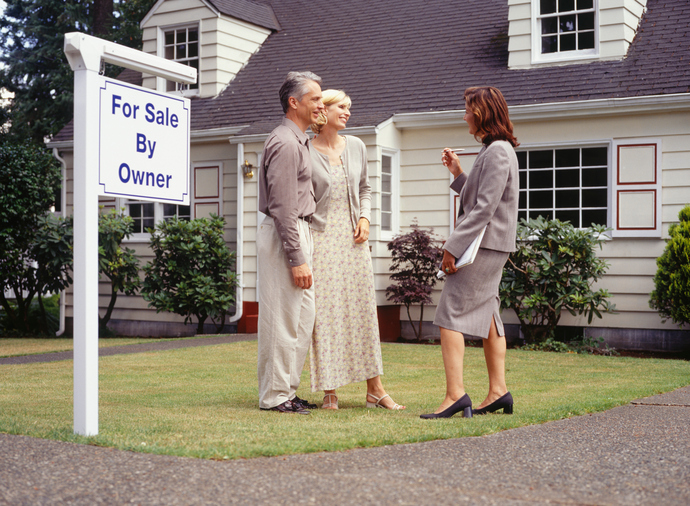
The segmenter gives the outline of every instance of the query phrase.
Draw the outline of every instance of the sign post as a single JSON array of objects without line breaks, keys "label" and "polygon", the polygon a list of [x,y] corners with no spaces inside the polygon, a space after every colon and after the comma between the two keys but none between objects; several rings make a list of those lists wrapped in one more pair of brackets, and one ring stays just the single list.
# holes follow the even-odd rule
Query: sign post
[{"label": "sign post", "polygon": [[[130,95],[112,93],[109,103],[103,104],[104,89],[116,89],[117,81],[108,80],[99,75],[102,61],[184,83],[195,83],[197,69],[74,31],[65,35],[64,50],[74,74],[74,181],[73,204],[74,226],[74,291],[73,308],[74,336],[74,433],[89,436],[98,435],[98,198],[99,194],[117,195],[167,202],[188,203],[188,177],[172,173],[164,166],[167,162],[164,158],[154,159],[156,149],[160,149],[156,135],[157,127],[179,132],[186,130],[183,143],[173,134],[178,144],[167,154],[182,160],[189,171],[189,109],[187,100],[186,117],[178,117],[174,128],[169,106],[160,123],[160,106],[167,97],[146,89],[127,85]],[[117,115],[125,112],[125,96],[129,97],[129,107],[133,109],[134,88],[152,94],[141,105],[141,123],[128,129],[109,131],[110,137],[104,137],[102,129],[110,124],[104,116],[102,107],[111,107],[111,115],[117,124]],[[119,154],[126,155],[130,149],[134,154],[151,155],[139,168],[134,168],[139,161],[122,160],[114,171],[114,176],[124,182],[126,193],[110,185],[113,169],[101,155],[113,157],[112,146]],[[135,170],[142,184],[133,183]],[[174,97],[181,105],[185,99]]]}]

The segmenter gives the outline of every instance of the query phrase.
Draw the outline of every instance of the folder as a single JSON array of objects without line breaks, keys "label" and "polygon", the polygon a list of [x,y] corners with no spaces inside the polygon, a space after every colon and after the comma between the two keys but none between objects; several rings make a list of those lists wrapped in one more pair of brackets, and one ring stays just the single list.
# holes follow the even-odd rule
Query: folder
[{"label": "folder", "polygon": [[[456,261],[455,266],[459,269],[473,263],[475,259],[487,227],[489,225],[486,225],[468,247],[465,251]],[[446,274],[442,269],[438,271],[436,277],[439,279],[443,279]]]}]

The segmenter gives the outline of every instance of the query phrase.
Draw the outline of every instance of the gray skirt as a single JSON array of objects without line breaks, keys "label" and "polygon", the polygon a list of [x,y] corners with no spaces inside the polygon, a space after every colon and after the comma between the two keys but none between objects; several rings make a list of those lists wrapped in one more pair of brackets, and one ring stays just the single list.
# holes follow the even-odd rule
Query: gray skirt
[{"label": "gray skirt", "polygon": [[443,289],[434,320],[434,325],[471,336],[483,338],[488,338],[492,316],[495,321],[499,336],[505,336],[503,324],[499,313],[500,309],[499,286],[504,266],[510,253],[481,248],[473,263],[460,269],[454,274],[446,276]]}]

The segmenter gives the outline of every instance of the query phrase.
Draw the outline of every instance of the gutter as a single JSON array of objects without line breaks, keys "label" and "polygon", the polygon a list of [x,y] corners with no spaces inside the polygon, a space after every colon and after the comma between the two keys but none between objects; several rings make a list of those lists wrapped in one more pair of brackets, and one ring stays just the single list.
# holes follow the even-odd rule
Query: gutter
[{"label": "gutter", "polygon": [[244,176],[242,166],[244,158],[244,143],[237,143],[237,206],[236,229],[236,271],[238,275],[235,306],[236,304],[236,312],[230,319],[230,323],[234,323],[240,320],[243,314],[243,290],[244,286],[243,277],[243,233],[244,221],[243,216],[244,212],[243,208],[244,194]]},{"label": "gutter", "polygon": [[[514,122],[582,117],[611,116],[617,116],[641,113],[678,112],[685,110],[690,110],[690,93],[675,94],[574,101],[564,102],[509,106],[510,119]],[[462,118],[466,110],[457,110],[449,111],[439,111],[408,113],[398,113],[393,116],[393,122],[399,129],[409,129],[460,125],[464,123]]]},{"label": "gutter", "polygon": [[[66,196],[66,163],[63,158],[60,157],[58,148],[53,148],[53,156],[61,163],[62,181],[61,196],[62,208],[61,213],[65,216]],[[64,289],[60,293],[59,316],[59,328],[55,335],[58,337],[62,335],[65,331],[66,293]]]}]

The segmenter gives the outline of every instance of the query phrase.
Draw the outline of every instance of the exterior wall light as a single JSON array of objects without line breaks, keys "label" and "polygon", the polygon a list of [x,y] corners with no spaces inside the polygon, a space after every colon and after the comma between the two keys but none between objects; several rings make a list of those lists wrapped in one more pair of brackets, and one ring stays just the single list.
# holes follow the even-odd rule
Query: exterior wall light
[{"label": "exterior wall light", "polygon": [[244,174],[248,179],[249,179],[253,178],[254,174],[253,169],[254,171],[254,166],[251,164],[246,160],[245,161],[242,165]]}]

